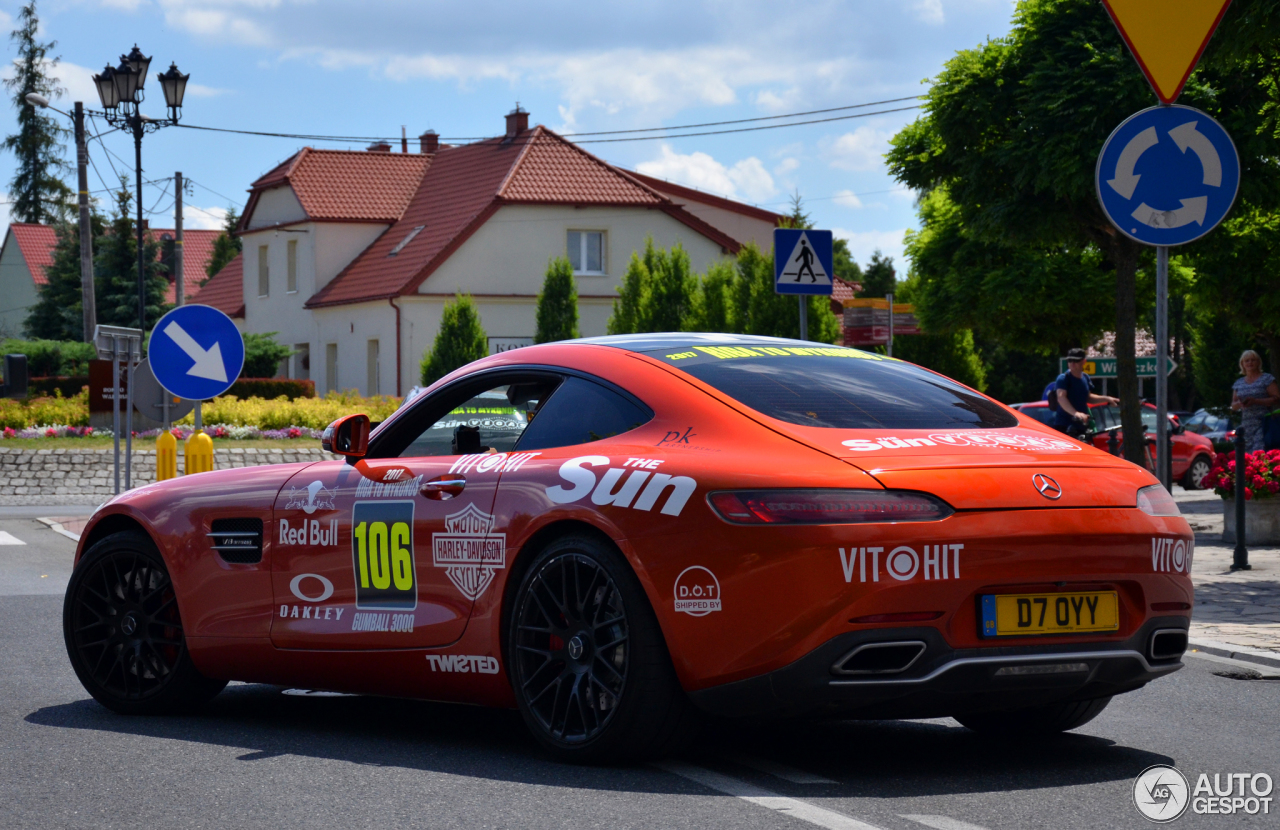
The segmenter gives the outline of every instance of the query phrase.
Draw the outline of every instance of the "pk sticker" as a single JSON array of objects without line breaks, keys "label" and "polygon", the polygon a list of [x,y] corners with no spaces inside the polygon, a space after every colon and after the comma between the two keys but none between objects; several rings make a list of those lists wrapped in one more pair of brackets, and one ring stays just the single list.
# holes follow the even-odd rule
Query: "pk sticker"
[{"label": "pk sticker", "polygon": [[359,501],[354,504],[352,514],[352,550],[356,592],[356,608],[372,610],[412,610],[417,606],[416,572],[413,541],[414,505],[413,501]]}]

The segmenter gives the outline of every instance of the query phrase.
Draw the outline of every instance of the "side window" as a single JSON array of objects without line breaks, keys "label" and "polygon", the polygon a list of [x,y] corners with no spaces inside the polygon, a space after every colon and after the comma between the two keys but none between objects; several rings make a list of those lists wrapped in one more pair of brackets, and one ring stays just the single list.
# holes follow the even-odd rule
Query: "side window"
[{"label": "side window", "polygon": [[1120,424],[1120,415],[1118,407],[1114,405],[1109,405],[1104,407],[1099,407],[1094,411],[1101,410],[1105,410],[1104,420],[1105,420],[1104,428],[1111,428]]},{"label": "side window", "polygon": [[649,421],[653,416],[651,412],[603,386],[577,377],[568,377],[537,411],[520,438],[517,448],[521,451],[535,450],[589,443],[627,432]]},{"label": "side window", "polygon": [[1157,410],[1153,409],[1149,409],[1144,406],[1141,410],[1142,420],[1147,429],[1148,434],[1155,436],[1157,424]]},{"label": "side window", "polygon": [[426,417],[432,419],[401,453],[399,457],[422,457],[507,452],[513,449],[528,426],[531,415],[555,386],[555,380],[528,384],[507,384],[496,386],[453,403],[445,400],[444,405],[451,407],[445,412],[427,412]]}]

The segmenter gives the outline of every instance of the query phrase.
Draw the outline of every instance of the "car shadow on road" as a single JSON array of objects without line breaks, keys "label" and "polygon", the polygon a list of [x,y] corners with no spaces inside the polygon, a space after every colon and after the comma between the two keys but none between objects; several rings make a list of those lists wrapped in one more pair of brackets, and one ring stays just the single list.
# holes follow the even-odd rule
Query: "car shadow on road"
[{"label": "car shadow on road", "polygon": [[[252,763],[284,755],[553,786],[660,794],[688,792],[689,784],[652,769],[565,766],[549,760],[534,743],[517,713],[451,704],[361,696],[314,698],[282,695],[279,687],[241,683],[229,687],[197,715],[163,717],[118,716],[89,699],[41,708],[24,719],[34,725],[200,743],[238,749],[237,762]],[[707,725],[682,754],[688,760],[728,769],[725,759],[745,755],[801,768],[839,781],[803,791],[832,797],[891,797],[1038,789],[1130,779],[1136,771],[1157,763],[1173,763],[1169,757],[1084,734],[1068,734],[1030,743],[1010,743],[987,739],[948,721],[755,722]],[[760,784],[785,792],[797,786],[767,775]],[[728,770],[750,777],[759,773],[735,768]]]}]

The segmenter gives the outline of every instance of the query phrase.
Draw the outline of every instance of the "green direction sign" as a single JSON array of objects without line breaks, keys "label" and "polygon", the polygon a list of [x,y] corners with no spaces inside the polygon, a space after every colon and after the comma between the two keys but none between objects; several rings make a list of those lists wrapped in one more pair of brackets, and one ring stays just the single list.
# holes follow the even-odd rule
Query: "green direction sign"
[{"label": "green direction sign", "polygon": [[[1086,358],[1083,369],[1085,373],[1096,379],[1117,378],[1117,359],[1112,356],[1094,358]],[[1157,357],[1136,357],[1137,373],[1139,377],[1156,377]],[[1172,374],[1178,364],[1170,358],[1166,358],[1167,375]],[[1065,358],[1060,358],[1060,372],[1068,372],[1068,366]]]}]

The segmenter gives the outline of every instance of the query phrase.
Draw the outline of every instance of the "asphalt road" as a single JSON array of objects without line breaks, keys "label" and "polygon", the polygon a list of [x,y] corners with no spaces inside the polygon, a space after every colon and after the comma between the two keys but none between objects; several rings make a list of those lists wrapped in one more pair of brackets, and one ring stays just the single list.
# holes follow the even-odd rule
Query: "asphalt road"
[{"label": "asphalt road", "polygon": [[[1072,734],[1043,742],[1014,744],[986,740],[948,720],[763,724],[719,728],[702,736],[684,756],[655,765],[604,769],[561,766],[542,757],[515,714],[460,706],[364,697],[302,697],[271,686],[237,684],[227,688],[200,717],[122,718],[96,705],[80,687],[67,662],[61,636],[61,603],[74,543],[30,519],[0,516],[0,530],[25,544],[0,544],[0,827],[237,827],[765,828],[879,830],[1148,827],[1131,802],[1134,777],[1150,764],[1173,764],[1195,784],[1198,774],[1265,772],[1280,783],[1280,681],[1216,677],[1231,666],[1192,657],[1176,675],[1116,700],[1099,718]],[[1174,827],[1280,827],[1279,802],[1270,816],[1197,816],[1187,812]]]}]

